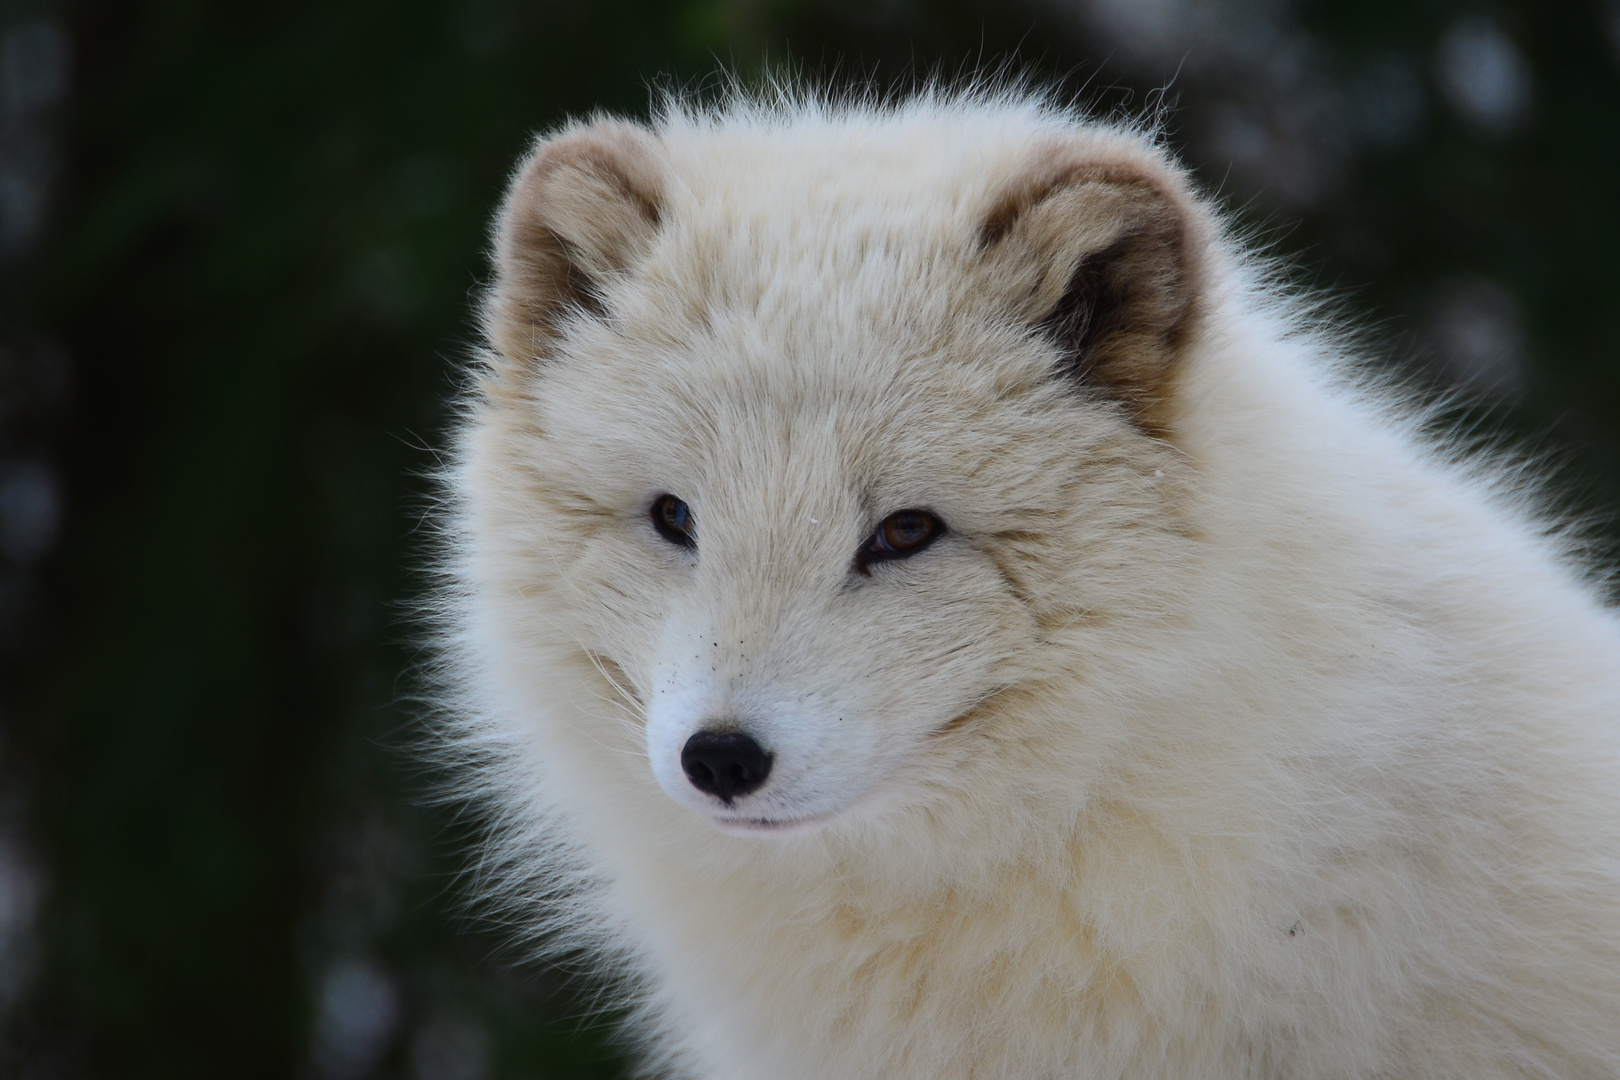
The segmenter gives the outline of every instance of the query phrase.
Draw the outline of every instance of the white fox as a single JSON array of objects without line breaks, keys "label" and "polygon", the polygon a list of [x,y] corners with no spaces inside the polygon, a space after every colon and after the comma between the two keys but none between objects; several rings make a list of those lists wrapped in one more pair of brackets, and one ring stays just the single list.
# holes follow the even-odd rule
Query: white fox
[{"label": "white fox", "polygon": [[708,110],[671,104],[649,127],[599,118],[541,140],[516,175],[497,224],[487,338],[446,478],[451,552],[441,620],[452,735],[468,789],[493,807],[497,887],[566,946],[586,946],[631,985],[652,1070],[708,1080],[1062,1078],[1469,1080],[1620,1077],[1620,622],[1503,471],[1432,446],[1393,393],[1355,382],[1338,340],[1278,288],[1154,139],[1017,96],[931,94],[893,106],[734,101]]}]

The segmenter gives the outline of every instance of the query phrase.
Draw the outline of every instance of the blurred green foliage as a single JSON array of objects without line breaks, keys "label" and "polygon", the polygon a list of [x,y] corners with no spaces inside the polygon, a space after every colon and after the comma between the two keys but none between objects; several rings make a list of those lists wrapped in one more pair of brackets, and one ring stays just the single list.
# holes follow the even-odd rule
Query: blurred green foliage
[{"label": "blurred green foliage", "polygon": [[[700,86],[719,61],[749,71],[791,57],[825,78],[949,75],[1010,59],[1106,107],[1140,107],[1175,71],[1108,67],[1106,48],[1056,3],[1024,7],[971,0],[464,0],[77,0],[56,7],[76,46],[72,96],[60,120],[61,169],[46,252],[8,279],[1,317],[64,344],[77,369],[77,398],[53,439],[66,483],[69,523],[23,641],[6,653],[8,769],[27,774],[29,832],[47,879],[37,977],[14,1017],[0,1070],[37,1077],[615,1076],[623,1066],[601,1024],[586,1023],[580,990],[542,966],[513,967],[502,931],[457,916],[470,825],[422,800],[429,779],[404,750],[412,739],[410,598],[422,588],[424,481],[472,328],[488,215],[531,133],[594,108],[645,114],[650,80]],[[1590,513],[1620,505],[1620,199],[1620,81],[1602,7],[1524,3],[1503,10],[1536,75],[1534,115],[1519,133],[1487,139],[1431,101],[1420,134],[1398,147],[1350,156],[1329,195],[1293,205],[1231,181],[1226,190],[1321,282],[1354,288],[1351,305],[1380,319],[1396,352],[1414,358],[1428,296],[1459,273],[1499,281],[1521,307],[1531,369],[1516,407],[1498,412],[1510,429],[1553,433]],[[1295,14],[1323,49],[1314,61],[1351,73],[1365,56],[1393,51],[1425,62],[1464,3],[1313,0]],[[373,974],[376,1046],[347,1056],[321,1043],[336,970],[351,960]],[[1224,182],[1218,144],[1192,136],[1211,80],[1187,82],[1169,125],[1214,188]]]}]

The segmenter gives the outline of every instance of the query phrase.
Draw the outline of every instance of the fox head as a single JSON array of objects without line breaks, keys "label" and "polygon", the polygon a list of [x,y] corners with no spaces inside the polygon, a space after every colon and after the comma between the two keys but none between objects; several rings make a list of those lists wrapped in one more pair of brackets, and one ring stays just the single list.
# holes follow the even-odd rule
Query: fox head
[{"label": "fox head", "polygon": [[[1030,715],[1085,728],[1084,695],[1106,695],[1119,642],[1162,609],[1162,579],[1187,538],[1177,507],[1186,469],[1173,445],[1177,380],[1195,336],[1207,226],[1180,173],[1144,136],[1024,111],[967,108],[945,119],[925,109],[876,122],[830,113],[814,122],[719,126],[676,112],[651,128],[599,120],[540,141],[516,174],[495,228],[495,279],[484,313],[490,352],[471,420],[469,526],[480,552],[474,585],[505,607],[510,650],[564,650],[587,660],[620,698],[645,750],[644,780],[725,832],[787,833],[925,801],[931,788],[975,783],[977,761],[1041,752]],[[1049,703],[1008,728],[997,702],[1034,693]],[[599,711],[562,699],[545,704],[579,726],[607,723]]]}]

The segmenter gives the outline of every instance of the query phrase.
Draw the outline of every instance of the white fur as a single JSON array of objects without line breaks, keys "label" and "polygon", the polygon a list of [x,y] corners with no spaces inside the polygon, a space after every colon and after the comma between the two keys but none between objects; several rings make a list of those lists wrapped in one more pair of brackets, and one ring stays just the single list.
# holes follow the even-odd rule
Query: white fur
[{"label": "white fur", "polygon": [[[1166,431],[1147,433],[1123,409],[1053,373],[1052,349],[1006,316],[973,263],[971,235],[989,197],[1037,142],[1055,135],[1186,183],[1149,141],[1025,101],[931,98],[892,108],[733,104],[711,114],[672,108],[652,128],[670,184],[656,235],[635,264],[602,280],[608,316],[570,315],[542,358],[493,357],[470,397],[448,481],[455,539],[443,621],[453,693],[448,729],[497,821],[491,856],[518,911],[628,977],[654,1069],[715,1080],[901,1078],[1612,1078],[1620,1075],[1620,634],[1615,617],[1497,471],[1448,461],[1379,393],[1349,382],[1338,345],[1273,288],[1195,200],[1202,314],[1174,379]],[[714,718],[740,718],[777,757],[767,787],[729,808],[686,784],[678,759],[684,739]],[[914,505],[935,510],[951,531],[922,555],[853,573],[851,556],[885,514]],[[662,491],[691,503],[699,537],[695,555],[658,537],[646,507]]]}]

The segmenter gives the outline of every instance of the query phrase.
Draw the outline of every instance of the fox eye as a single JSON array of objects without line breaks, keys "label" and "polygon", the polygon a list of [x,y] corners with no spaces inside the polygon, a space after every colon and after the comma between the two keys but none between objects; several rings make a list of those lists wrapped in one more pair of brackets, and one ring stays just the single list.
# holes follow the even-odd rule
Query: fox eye
[{"label": "fox eye", "polygon": [[651,520],[658,534],[672,544],[691,550],[696,549],[696,539],[690,507],[682,500],[670,494],[663,494],[655,499],[650,509]]},{"label": "fox eye", "polygon": [[946,527],[938,517],[928,511],[917,509],[907,509],[892,514],[883,521],[857,555],[857,569],[865,575],[873,563],[909,557],[925,549],[945,533]]}]

